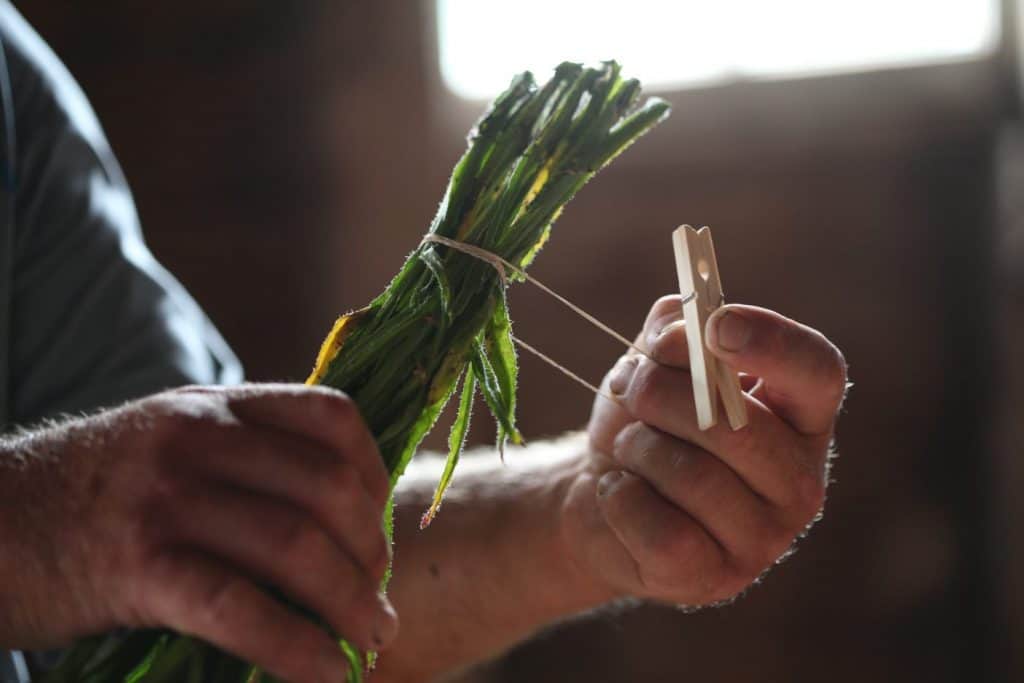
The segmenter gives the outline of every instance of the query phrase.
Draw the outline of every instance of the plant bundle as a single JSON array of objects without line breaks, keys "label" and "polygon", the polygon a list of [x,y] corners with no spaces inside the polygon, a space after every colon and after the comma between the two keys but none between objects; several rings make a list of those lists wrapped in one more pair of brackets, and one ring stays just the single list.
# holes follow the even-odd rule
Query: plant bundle
[{"label": "plant bundle", "polygon": [[[425,240],[412,252],[386,290],[366,307],[341,317],[325,340],[308,383],[337,387],[353,398],[375,437],[393,486],[461,381],[461,397],[449,440],[448,459],[424,525],[436,513],[454,471],[467,434],[473,398],[478,389],[496,420],[499,449],[508,441],[522,442],[515,420],[517,366],[503,276],[491,263],[447,245]],[[622,79],[617,63],[609,61],[594,69],[563,62],[548,82],[538,87],[529,71],[516,77],[480,120],[470,136],[467,149],[455,167],[429,233],[499,256],[519,269],[526,269],[547,240],[552,226],[564,206],[595,173],[668,114],[668,104],[654,98],[635,109],[640,90],[639,81]],[[269,674],[195,639],[166,631],[136,631],[117,639],[94,639],[78,645],[46,681],[99,683],[184,681],[230,683],[274,680]],[[372,658],[341,641],[351,663],[350,681],[359,681]],[[391,537],[391,505],[384,523]]]}]

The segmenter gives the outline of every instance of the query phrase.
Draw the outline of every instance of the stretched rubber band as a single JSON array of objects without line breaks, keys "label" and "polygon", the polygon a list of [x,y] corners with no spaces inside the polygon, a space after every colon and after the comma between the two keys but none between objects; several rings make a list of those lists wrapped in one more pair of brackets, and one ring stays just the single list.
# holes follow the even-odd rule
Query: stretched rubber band
[{"label": "stretched rubber band", "polygon": [[[429,233],[423,237],[422,243],[437,243],[474,257],[492,266],[497,272],[504,287],[508,285],[507,268],[554,298],[599,329],[631,349],[650,359],[650,355],[619,333],[522,270],[498,255],[477,246],[458,241],[433,233]],[[581,377],[539,350],[513,335],[512,339],[519,346],[548,364],[564,375],[592,392],[617,404],[622,405],[621,400]]]},{"label": "stretched rubber band", "polygon": [[506,268],[512,271],[554,298],[599,329],[631,349],[650,359],[649,354],[618,332],[525,272],[498,255],[477,246],[454,240],[429,232],[422,240],[427,243],[438,243],[474,257],[491,265],[498,273],[503,285],[507,286],[508,282]]},{"label": "stretched rubber band", "polygon": [[588,389],[595,394],[622,406],[622,401],[613,395],[606,392],[599,388],[562,365],[542,352],[513,335],[512,338],[515,343],[525,350],[533,354],[566,376]]}]

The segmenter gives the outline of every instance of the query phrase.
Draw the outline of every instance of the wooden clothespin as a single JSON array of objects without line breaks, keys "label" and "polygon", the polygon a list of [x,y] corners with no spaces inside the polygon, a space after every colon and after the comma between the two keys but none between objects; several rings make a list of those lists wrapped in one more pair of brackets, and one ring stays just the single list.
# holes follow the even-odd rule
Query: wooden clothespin
[{"label": "wooden clothespin", "polygon": [[725,302],[710,230],[706,225],[698,231],[686,224],[674,230],[672,237],[680,290],[683,297],[683,307],[689,351],[690,364],[699,428],[706,431],[717,423],[720,394],[732,430],[737,430],[747,425],[748,417],[737,372],[714,356],[708,349],[704,339],[705,326],[709,316]]}]

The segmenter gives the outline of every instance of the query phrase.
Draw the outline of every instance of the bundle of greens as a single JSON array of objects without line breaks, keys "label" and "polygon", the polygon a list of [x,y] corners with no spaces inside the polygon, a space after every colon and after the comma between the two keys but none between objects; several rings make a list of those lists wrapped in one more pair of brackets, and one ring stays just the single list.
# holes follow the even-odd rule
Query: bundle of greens
[{"label": "bundle of greens", "polygon": [[[503,277],[492,264],[437,241],[425,240],[413,251],[385,291],[368,306],[339,318],[323,345],[308,384],[324,384],[343,390],[354,399],[375,437],[394,486],[417,448],[462,380],[462,392],[449,440],[448,459],[424,525],[435,515],[458,460],[468,429],[473,398],[478,389],[496,420],[499,446],[522,441],[515,420],[517,367]],[[539,88],[529,72],[517,76],[492,105],[471,134],[468,148],[456,166],[429,233],[495,254],[522,270],[527,267],[547,240],[553,223],[566,203],[602,167],[668,114],[668,104],[654,98],[634,110],[641,89],[638,81],[622,79],[619,65],[608,61],[595,69],[568,62],[560,65],[548,82]],[[271,676],[207,644],[168,631],[138,631],[115,641],[96,639],[77,646],[47,681],[96,683],[193,681],[233,683],[274,680]],[[372,658],[341,641],[351,663],[350,681],[359,681]],[[384,525],[391,535],[391,508],[389,504]]]}]

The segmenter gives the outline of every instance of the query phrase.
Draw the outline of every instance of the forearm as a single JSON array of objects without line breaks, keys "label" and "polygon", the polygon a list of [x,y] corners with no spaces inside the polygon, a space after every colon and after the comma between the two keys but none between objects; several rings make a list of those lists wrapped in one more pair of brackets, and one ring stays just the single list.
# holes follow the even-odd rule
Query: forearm
[{"label": "forearm", "polygon": [[[16,505],[17,498],[15,494],[23,479],[22,472],[28,466],[23,455],[9,445],[9,440],[0,438],[0,650],[15,647],[26,647],[24,623],[31,620],[25,612],[22,596],[30,587],[26,585],[26,579],[34,574],[38,561],[34,553],[27,552],[20,529],[25,523],[23,510]],[[24,571],[26,563],[31,565],[28,572]]]},{"label": "forearm", "polygon": [[[75,607],[62,600],[53,600],[54,586],[67,584],[68,577],[61,569],[61,551],[69,539],[56,537],[43,521],[58,513],[63,497],[55,491],[65,476],[55,451],[70,430],[66,427],[0,437],[0,650],[10,647],[31,648],[52,646],[70,634],[63,632],[64,625],[71,622]],[[47,619],[42,618],[38,606],[46,604]]]},{"label": "forearm", "polygon": [[581,572],[567,554],[562,538],[561,506],[574,473],[583,465],[587,441],[581,435],[541,444],[507,454],[508,466],[502,466],[496,454],[463,458],[441,512],[429,528],[420,532],[417,522],[429,503],[440,471],[440,463],[421,463],[409,469],[397,494],[394,578],[389,593],[400,616],[401,628],[394,646],[381,657],[374,681],[429,680],[437,675],[491,657],[549,623],[603,603],[615,596]]}]

